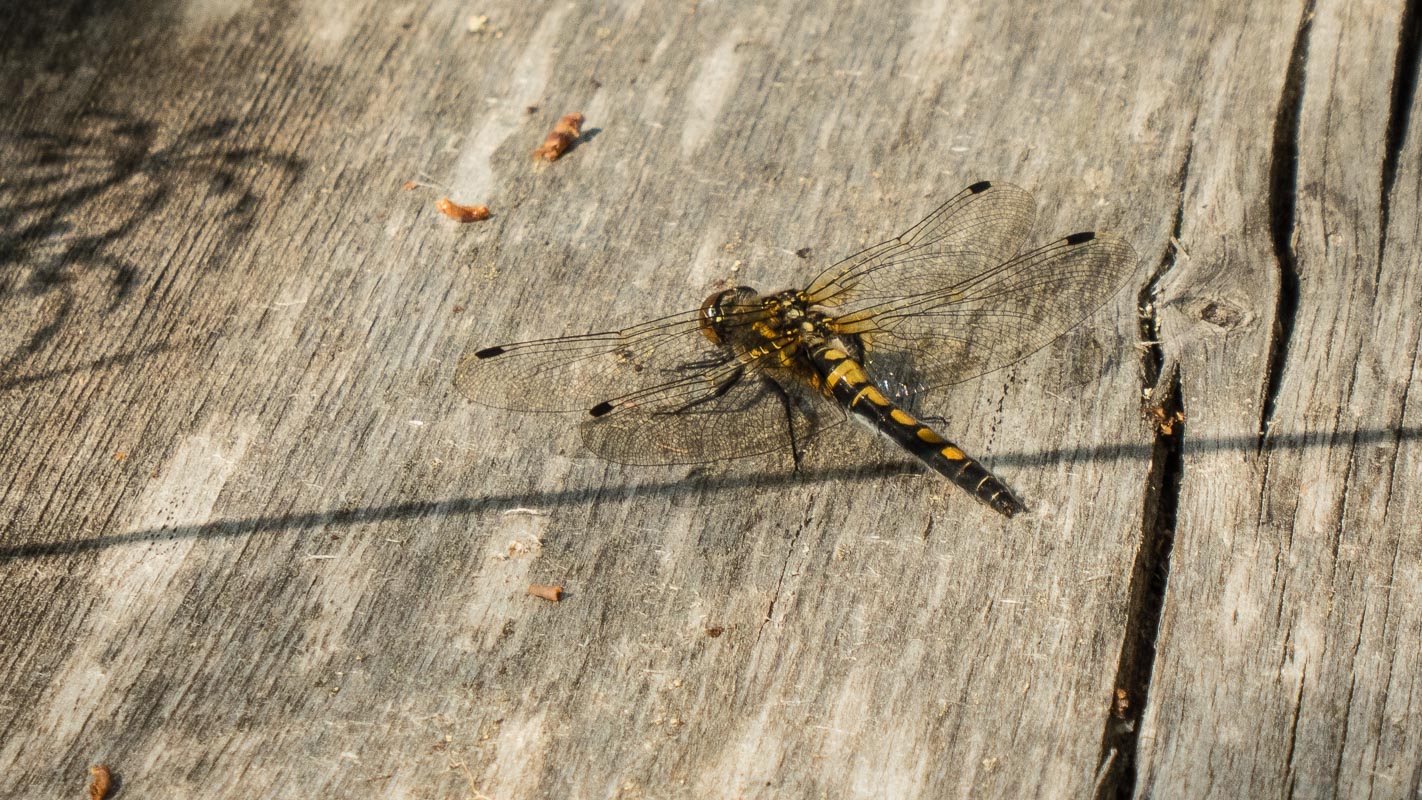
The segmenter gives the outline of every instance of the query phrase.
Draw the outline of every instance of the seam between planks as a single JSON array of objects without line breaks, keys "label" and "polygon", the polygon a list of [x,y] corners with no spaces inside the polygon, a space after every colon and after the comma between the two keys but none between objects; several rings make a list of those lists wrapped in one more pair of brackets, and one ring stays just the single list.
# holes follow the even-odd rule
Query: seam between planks
[{"label": "seam between planks", "polygon": [[1178,176],[1179,192],[1170,239],[1157,267],[1138,295],[1138,334],[1143,346],[1142,363],[1143,383],[1152,403],[1171,423],[1157,426],[1145,485],[1140,538],[1131,573],[1124,629],[1113,690],[1106,713],[1093,796],[1099,800],[1131,797],[1136,783],[1140,725],[1148,697],[1170,564],[1183,475],[1183,408],[1178,360],[1167,361],[1160,339],[1159,313],[1156,302],[1164,276],[1175,266],[1193,150],[1195,123],[1192,119]]}]

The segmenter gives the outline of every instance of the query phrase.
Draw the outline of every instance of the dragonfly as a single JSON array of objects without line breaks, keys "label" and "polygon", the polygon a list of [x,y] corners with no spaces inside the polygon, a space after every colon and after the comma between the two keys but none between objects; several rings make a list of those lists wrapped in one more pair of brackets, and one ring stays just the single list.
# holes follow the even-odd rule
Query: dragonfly
[{"label": "dragonfly", "polygon": [[1035,205],[1029,192],[1008,183],[981,181],[967,187],[901,235],[868,248],[829,267],[803,288],[764,293],[745,285],[713,293],[698,307],[619,329],[474,348],[456,366],[455,387],[475,404],[518,411],[578,413],[583,446],[604,459],[630,465],[700,464],[777,452],[798,456],[804,444],[850,418],[861,420],[1007,518],[1027,507],[984,466],[912,413],[926,393],[1017,363],[1079,325],[1107,302],[1137,265],[1136,254],[1125,240],[1093,231],[1075,233],[1035,249],[1021,251],[1034,223]]}]

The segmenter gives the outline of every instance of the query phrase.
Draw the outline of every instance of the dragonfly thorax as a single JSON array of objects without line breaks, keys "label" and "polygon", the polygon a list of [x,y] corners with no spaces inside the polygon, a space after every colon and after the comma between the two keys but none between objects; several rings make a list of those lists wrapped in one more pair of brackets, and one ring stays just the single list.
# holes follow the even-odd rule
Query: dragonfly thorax
[{"label": "dragonfly thorax", "polygon": [[826,315],[810,307],[802,291],[788,290],[763,295],[752,287],[741,286],[711,294],[701,306],[700,319],[701,333],[714,344],[751,346],[755,343],[809,334],[818,329],[825,321]]}]

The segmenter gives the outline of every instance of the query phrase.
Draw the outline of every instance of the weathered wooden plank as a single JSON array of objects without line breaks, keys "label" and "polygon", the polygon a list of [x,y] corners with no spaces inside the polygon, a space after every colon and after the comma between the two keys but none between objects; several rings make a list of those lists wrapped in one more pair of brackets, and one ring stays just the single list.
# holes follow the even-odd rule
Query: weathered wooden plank
[{"label": "weathered wooden plank", "polygon": [[[1164,345],[1180,358],[1187,421],[1174,551],[1142,744],[1139,792],[1227,797],[1248,795],[1412,797],[1417,795],[1422,767],[1422,725],[1418,717],[1419,565],[1416,416],[1410,400],[1418,352],[1417,129],[1405,127],[1413,99],[1404,47],[1416,52],[1416,32],[1400,37],[1404,6],[1313,3],[1294,11],[1296,32],[1288,80],[1274,86],[1278,106],[1271,149],[1238,129],[1268,122],[1202,114],[1184,197],[1181,238],[1189,252],[1165,284]],[[1242,162],[1254,165],[1234,187],[1217,180]],[[1247,154],[1223,151],[1223,140],[1256,142]],[[1269,367],[1245,372],[1232,352]],[[1387,139],[1407,129],[1406,143]]]},{"label": "weathered wooden plank", "polygon": [[[111,762],[133,796],[999,796],[1065,796],[1130,786],[1157,794],[1250,791],[1399,789],[1420,760],[1405,681],[1415,681],[1415,545],[1396,526],[1416,504],[1403,479],[1419,472],[1407,437],[1316,441],[1302,434],[1310,353],[1338,340],[1333,370],[1358,353],[1357,430],[1410,431],[1396,366],[1416,354],[1415,320],[1398,316],[1415,292],[1415,156],[1399,159],[1377,304],[1361,290],[1332,327],[1301,324],[1359,275],[1341,268],[1351,252],[1302,223],[1340,214],[1308,169],[1380,170],[1377,134],[1398,10],[1374,3],[1320,10],[1309,65],[1329,51],[1353,95],[1381,98],[1360,122],[1304,91],[1295,263],[1304,281],[1263,456],[1252,453],[1268,379],[1275,286],[1269,153],[1301,9],[1031,6],[729,4],[250,6],[196,0],[118,13],[84,6],[24,11],[4,41],[0,85],[19,111],[4,123],[0,299],[0,795],[77,793],[91,762]],[[1008,523],[866,436],[822,443],[796,473],[775,457],[702,469],[614,467],[579,454],[571,423],[473,408],[449,388],[454,365],[467,344],[572,331],[694,305],[728,279],[770,289],[801,282],[838,257],[897,232],[967,182],[986,177],[1024,184],[1042,199],[1038,240],[1095,225],[1121,233],[1145,256],[1138,280],[1090,323],[1032,359],[943,395],[950,432],[1023,494],[1034,513]],[[1392,567],[1356,548],[1343,571],[1258,559],[1232,584],[1217,532],[1290,502],[1290,479],[1354,497],[1391,463],[1391,495],[1358,546],[1399,554]],[[1177,477],[1154,489],[1176,440],[1152,435],[1137,410],[1152,351],[1139,347],[1134,294],[1168,251],[1175,208],[1190,260],[1176,260],[1159,283],[1161,353],[1179,363],[1187,420]],[[1289,587],[1288,613],[1252,630],[1251,652],[1207,624],[1274,581]],[[1335,776],[1289,771],[1276,734],[1287,688],[1308,699],[1294,761],[1346,744]],[[488,223],[458,227],[432,211],[433,194],[398,190],[420,173],[496,213]],[[577,109],[594,131],[562,162],[536,166],[528,155],[559,115]],[[1150,566],[1162,532],[1175,534],[1158,660],[1149,666]],[[1259,718],[1267,746],[1248,754],[1209,734],[1228,728],[1210,687],[1233,679],[1238,719]],[[1346,667],[1392,665],[1390,690],[1356,685],[1357,724],[1328,727]],[[1250,671],[1286,631],[1306,670]],[[1387,350],[1365,350],[1368,314],[1400,331]],[[558,606],[524,595],[531,580],[569,587]],[[1371,752],[1386,760],[1390,784],[1359,767]],[[1345,660],[1339,631],[1372,631]],[[1145,711],[1139,755],[1130,731]]]}]

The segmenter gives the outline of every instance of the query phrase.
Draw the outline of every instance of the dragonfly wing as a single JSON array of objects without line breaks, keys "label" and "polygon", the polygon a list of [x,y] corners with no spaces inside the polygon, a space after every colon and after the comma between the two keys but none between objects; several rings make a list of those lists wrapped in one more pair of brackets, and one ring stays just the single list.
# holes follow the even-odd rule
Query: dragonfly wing
[{"label": "dragonfly wing", "polygon": [[893,300],[836,318],[834,325],[841,333],[859,336],[867,371],[887,394],[901,399],[938,386],[964,381],[1021,360],[1081,323],[1103,305],[1119,288],[1138,262],[1134,251],[1125,241],[1095,233],[1078,233],[962,279],[935,292]]},{"label": "dragonfly wing", "polygon": [[827,269],[805,290],[811,303],[824,306],[849,309],[886,302],[893,299],[939,291],[1010,259],[1021,247],[1030,232],[1035,212],[1031,194],[1014,185],[983,181],[967,187],[899,237],[870,248]]},{"label": "dragonfly wing", "polygon": [[585,419],[580,428],[585,446],[599,456],[614,462],[636,465],[686,464],[780,452],[788,454],[815,435],[845,420],[842,410],[788,375],[771,377],[779,371],[767,368],[722,373],[723,383],[696,393],[677,389],[630,401],[621,400],[610,402],[605,413]]},{"label": "dragonfly wing", "polygon": [[[702,334],[700,308],[617,331],[529,341],[479,349],[466,356],[456,369],[455,387],[473,401],[490,407],[537,412],[580,412],[586,415],[581,427],[584,444],[602,458],[628,464],[679,464],[755,455],[778,450],[787,451],[842,417],[831,403],[806,388],[798,378],[774,363],[774,349],[756,354],[713,343]],[[740,322],[749,325],[753,314]],[[722,324],[736,326],[732,318]]]},{"label": "dragonfly wing", "polygon": [[683,312],[616,331],[535,340],[478,349],[467,354],[456,369],[454,386],[473,402],[496,408],[538,412],[585,412],[614,397],[694,378],[699,373],[721,367],[735,359],[735,353],[708,340],[700,331],[700,310]]}]

